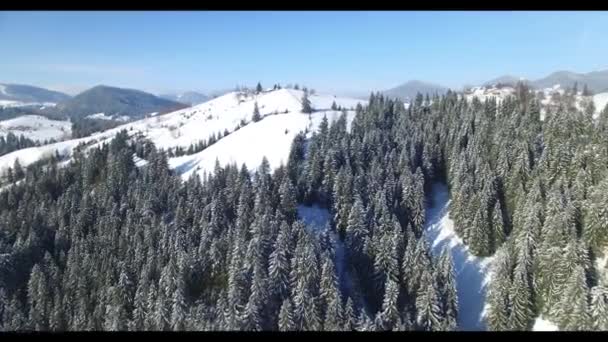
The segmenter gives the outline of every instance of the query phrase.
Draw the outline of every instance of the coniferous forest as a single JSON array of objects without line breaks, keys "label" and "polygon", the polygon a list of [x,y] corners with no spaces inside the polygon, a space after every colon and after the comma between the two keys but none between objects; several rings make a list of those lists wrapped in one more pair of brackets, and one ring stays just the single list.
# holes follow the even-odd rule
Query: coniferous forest
[{"label": "coniferous forest", "polygon": [[[348,123],[346,112],[335,121],[324,120],[310,139],[303,132],[294,139],[287,164],[273,171],[266,160],[256,169],[217,163],[213,174],[184,180],[167,165],[168,153],[146,140],[131,139],[124,130],[109,143],[73,155],[70,163],[51,162],[10,173],[20,181],[0,191],[0,330],[59,330],[209,330],[444,331],[459,330],[459,308],[454,263],[449,252],[434,256],[424,234],[433,183],[447,183],[451,199],[450,212],[456,232],[475,256],[494,258],[486,300],[486,325],[488,330],[530,330],[537,316],[548,318],[564,330],[608,330],[608,283],[595,261],[605,256],[608,238],[608,109],[593,120],[593,108],[578,110],[567,95],[541,116],[540,100],[521,83],[515,94],[499,102],[495,99],[468,101],[452,91],[442,96],[418,95],[410,105],[372,93],[367,106],[358,106],[352,123]],[[328,210],[331,221],[325,229],[314,232],[303,222],[299,208],[314,206]],[[147,160],[146,166],[135,166],[133,156]]]}]

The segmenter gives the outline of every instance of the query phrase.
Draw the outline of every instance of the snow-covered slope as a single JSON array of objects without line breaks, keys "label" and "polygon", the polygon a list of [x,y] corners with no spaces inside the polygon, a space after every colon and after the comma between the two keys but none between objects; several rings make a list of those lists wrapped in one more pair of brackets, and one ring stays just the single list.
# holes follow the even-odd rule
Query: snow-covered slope
[{"label": "snow-covered slope", "polygon": [[479,87],[474,87],[469,90],[464,92],[464,95],[467,101],[471,101],[476,98],[483,102],[484,101],[493,97],[500,100],[510,95],[514,94],[514,88],[509,86],[501,87],[500,88],[493,86],[477,86]]},{"label": "snow-covered slope", "polygon": [[[171,165],[185,171],[189,170],[184,164],[190,162],[201,166],[214,165],[217,156],[221,162],[245,163],[253,168],[262,159],[262,155],[267,155],[271,165],[276,167],[287,158],[292,140],[297,132],[309,126],[309,115],[301,113],[302,90],[282,89],[258,94],[249,94],[232,92],[202,104],[170,113],[147,118],[122,125],[106,131],[97,133],[92,136],[39,147],[20,150],[0,157],[0,170],[13,164],[17,157],[22,165],[26,165],[56,151],[63,155],[69,155],[74,147],[81,143],[94,143],[99,144],[112,138],[121,130],[126,129],[130,135],[142,135],[148,138],[161,148],[185,147],[225,130],[232,133],[243,119],[248,124],[233,134],[228,135],[198,154],[183,157],[177,160],[171,160]],[[326,109],[329,120],[340,113],[328,111],[333,102],[344,108],[354,108],[357,103],[366,104],[362,100],[322,95],[313,95],[309,97],[313,108],[318,111],[311,115],[313,126],[320,122]],[[255,102],[257,101],[262,120],[255,123],[251,122]]]},{"label": "snow-covered slope", "polygon": [[463,241],[459,238],[454,230],[454,223],[449,217],[449,196],[446,184],[435,183],[432,188],[431,203],[426,212],[426,218],[425,237],[429,243],[433,255],[438,257],[445,248],[450,252],[453,260],[459,308],[458,323],[459,328],[466,331],[485,330],[485,324],[484,320],[486,287],[490,280],[490,268],[493,257],[482,258],[471,255]]},{"label": "snow-covered slope", "polygon": [[71,123],[68,121],[51,120],[45,117],[36,115],[24,115],[8,120],[0,121],[0,136],[4,136],[11,132],[17,136],[22,135],[32,140],[41,141],[52,139],[58,140],[70,137],[71,133]]},{"label": "snow-covered slope", "polygon": [[[337,119],[341,113],[337,111],[327,111],[325,112],[316,112],[310,115],[301,113],[289,113],[269,116],[258,122],[250,124],[235,132],[225,137],[201,152],[195,154],[169,159],[170,166],[180,172],[184,178],[188,178],[193,172],[204,173],[212,172],[217,159],[223,165],[234,163],[239,166],[244,163],[250,170],[259,166],[265,155],[272,169],[286,163],[294,137],[301,131],[308,129],[312,130],[318,127],[325,115],[330,123]],[[354,112],[350,110],[347,115],[348,126],[354,117]]]},{"label": "snow-covered slope", "polygon": [[0,100],[0,107],[42,107],[40,108],[47,107],[53,107],[57,104],[56,103],[50,102],[26,102],[11,100]]}]

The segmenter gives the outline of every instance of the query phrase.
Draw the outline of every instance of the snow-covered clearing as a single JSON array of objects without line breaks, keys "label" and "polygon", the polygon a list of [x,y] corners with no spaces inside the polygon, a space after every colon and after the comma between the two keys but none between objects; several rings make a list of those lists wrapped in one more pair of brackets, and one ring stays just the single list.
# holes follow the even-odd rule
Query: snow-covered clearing
[{"label": "snow-covered clearing", "polygon": [[448,189],[445,184],[435,183],[432,189],[429,205],[426,210],[426,219],[425,236],[430,245],[432,254],[438,257],[446,247],[450,252],[453,259],[459,308],[458,325],[461,330],[470,331],[485,330],[484,314],[486,287],[490,279],[489,271],[493,257],[480,258],[470,254],[467,247],[454,231],[454,223],[449,217],[449,207],[450,203]]},{"label": "snow-covered clearing", "polygon": [[36,115],[24,115],[15,118],[3,121],[0,121],[0,136],[4,136],[11,132],[17,136],[23,135],[27,138],[37,141],[42,141],[52,139],[60,140],[71,136],[71,122],[65,121],[52,120],[42,116]]}]

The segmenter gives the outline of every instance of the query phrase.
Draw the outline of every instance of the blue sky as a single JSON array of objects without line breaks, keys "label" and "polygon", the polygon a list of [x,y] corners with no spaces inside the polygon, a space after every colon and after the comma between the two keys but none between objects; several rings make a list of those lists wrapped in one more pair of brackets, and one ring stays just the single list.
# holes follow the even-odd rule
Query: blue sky
[{"label": "blue sky", "polygon": [[99,84],[136,88],[157,93],[190,90],[207,92],[218,89],[232,88],[237,84],[253,85],[258,81],[269,86],[276,82],[305,84],[318,90],[345,94],[390,88],[411,79],[418,79],[442,84],[453,88],[485,81],[505,73],[535,79],[557,70],[584,72],[608,68],[608,12],[354,12],[0,12],[0,82],[24,83],[52,88],[72,93]]}]

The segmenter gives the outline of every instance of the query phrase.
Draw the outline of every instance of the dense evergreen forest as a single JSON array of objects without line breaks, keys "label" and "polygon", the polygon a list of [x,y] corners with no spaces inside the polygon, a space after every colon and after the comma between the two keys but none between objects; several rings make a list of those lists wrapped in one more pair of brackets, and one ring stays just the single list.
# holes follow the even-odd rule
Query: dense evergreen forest
[{"label": "dense evergreen forest", "polygon": [[[349,130],[346,114],[330,124],[326,119],[309,140],[302,133],[295,138],[287,164],[273,171],[266,160],[254,171],[238,165],[216,166],[214,173],[184,181],[167,166],[167,153],[145,140],[130,141],[123,130],[110,144],[75,154],[71,163],[61,167],[54,162],[20,171],[20,182],[0,192],[0,327],[4,330],[339,330],[456,330],[459,312],[453,264],[449,252],[435,258],[423,236],[426,204],[433,182],[446,182],[451,192],[451,213],[458,233],[476,256],[495,255],[493,276],[489,286],[487,324],[491,330],[527,330],[540,313],[566,330],[608,329],[608,292],[602,269],[599,273],[593,262],[604,253],[608,237],[608,110],[593,120],[593,108],[577,111],[568,95],[540,121],[541,105],[531,92],[520,84],[516,95],[498,103],[495,99],[468,102],[451,91],[441,97],[418,96],[410,106],[372,93],[367,107],[358,106]],[[298,206],[314,204],[330,211],[332,221],[322,233],[311,231],[301,219]],[[135,167],[133,155],[149,161],[144,167]]]}]

